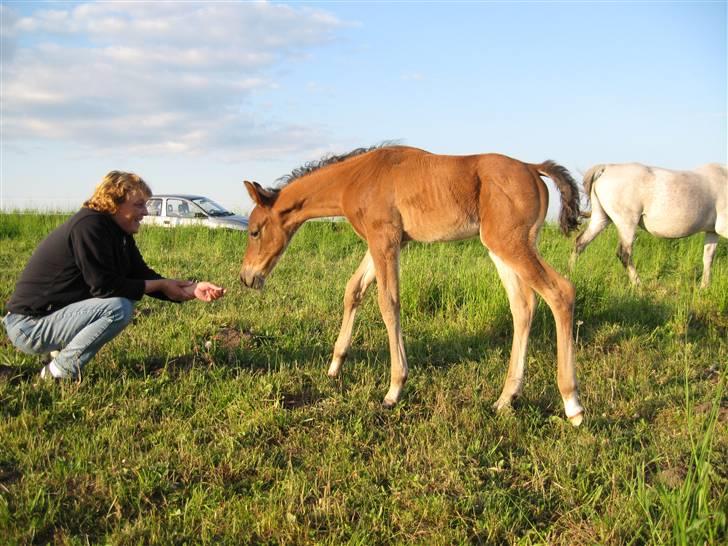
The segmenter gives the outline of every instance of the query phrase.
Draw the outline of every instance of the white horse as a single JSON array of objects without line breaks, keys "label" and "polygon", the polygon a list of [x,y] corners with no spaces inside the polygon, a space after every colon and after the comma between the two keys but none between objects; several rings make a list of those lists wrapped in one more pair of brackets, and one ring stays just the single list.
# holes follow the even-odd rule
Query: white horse
[{"label": "white horse", "polygon": [[617,255],[626,269],[633,284],[639,284],[640,280],[632,260],[632,246],[638,224],[656,237],[679,238],[705,231],[703,263],[702,289],[710,284],[710,270],[719,237],[728,238],[728,168],[721,164],[707,164],[693,171],[673,171],[634,163],[597,165],[589,169],[584,176],[584,188],[591,201],[591,218],[587,229],[577,237],[570,262],[572,268],[578,256],[584,249],[611,221],[615,224],[620,240]]}]

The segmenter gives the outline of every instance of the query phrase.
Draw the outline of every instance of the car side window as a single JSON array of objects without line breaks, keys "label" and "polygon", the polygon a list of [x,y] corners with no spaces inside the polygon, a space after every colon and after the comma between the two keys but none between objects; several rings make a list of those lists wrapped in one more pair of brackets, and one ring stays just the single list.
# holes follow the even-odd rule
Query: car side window
[{"label": "car side window", "polygon": [[148,200],[146,204],[149,216],[160,216],[162,208],[162,199],[152,199]]},{"label": "car side window", "polygon": [[176,217],[187,218],[191,218],[195,215],[189,210],[189,206],[186,201],[179,199],[167,199],[167,216]]}]

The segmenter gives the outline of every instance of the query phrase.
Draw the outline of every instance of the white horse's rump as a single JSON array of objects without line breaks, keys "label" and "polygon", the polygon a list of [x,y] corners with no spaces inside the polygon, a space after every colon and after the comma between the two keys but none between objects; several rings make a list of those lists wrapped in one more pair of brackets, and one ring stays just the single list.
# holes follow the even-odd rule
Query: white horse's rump
[{"label": "white horse's rump", "polygon": [[577,238],[571,260],[572,268],[577,257],[584,249],[611,221],[615,224],[620,238],[618,256],[627,270],[633,284],[639,284],[639,278],[632,260],[632,246],[638,224],[642,225],[650,234],[666,238],[679,238],[705,231],[702,288],[710,284],[710,269],[718,240],[718,236],[728,237],[728,167],[720,164],[709,164],[692,171],[674,171],[632,163],[597,165],[588,170],[584,177],[584,188],[591,201],[591,220],[586,230]]}]

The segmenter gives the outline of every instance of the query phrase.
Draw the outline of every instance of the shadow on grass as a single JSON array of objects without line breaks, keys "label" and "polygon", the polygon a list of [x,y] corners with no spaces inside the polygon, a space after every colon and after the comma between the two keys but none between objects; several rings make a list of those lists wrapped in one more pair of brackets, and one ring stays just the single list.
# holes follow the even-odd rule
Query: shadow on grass
[{"label": "shadow on grass", "polygon": [[[329,333],[330,344],[322,344],[320,338],[293,346],[281,337],[257,331],[253,325],[245,324],[221,327],[209,340],[199,339],[191,353],[176,356],[152,355],[142,363],[137,362],[121,363],[123,368],[140,375],[157,374],[164,370],[170,373],[182,373],[196,366],[217,367],[255,371],[279,371],[286,363],[319,361],[328,362],[331,356],[336,331]],[[511,313],[505,304],[480,333],[457,333],[446,338],[426,335],[416,337],[417,331],[409,332],[404,327],[405,346],[410,363],[427,367],[444,368],[462,362],[463,358],[479,360],[494,350],[498,350],[507,358],[510,353],[513,331]],[[649,330],[664,324],[669,317],[669,307],[653,303],[647,297],[637,296],[606,300],[609,296],[602,290],[587,287],[582,289],[579,306],[584,306],[584,302],[596,300],[602,303],[581,315],[590,328],[582,327],[581,342],[588,343],[600,324],[617,322],[627,326],[635,326]],[[544,302],[539,302],[530,335],[531,344],[555,347],[555,328],[550,309]],[[385,333],[375,349],[360,349],[353,345],[347,360],[350,363],[364,360],[389,361],[389,350]],[[622,336],[621,330],[614,335]]]},{"label": "shadow on grass", "polygon": [[635,290],[629,293],[616,296],[600,285],[582,285],[577,288],[576,316],[580,322],[580,340],[587,345],[593,338],[594,333],[598,331],[603,324],[618,324],[623,327],[617,332],[613,342],[617,342],[634,335],[635,330],[648,333],[664,325],[669,319],[672,311],[669,306],[656,302],[646,294]]},{"label": "shadow on grass", "polygon": [[5,488],[6,492],[8,487],[22,480],[23,474],[15,461],[0,461],[0,490]]},{"label": "shadow on grass", "polygon": [[39,379],[39,373],[42,367],[42,363],[39,362],[37,366],[21,365],[16,366],[4,364],[0,364],[0,383],[4,382],[11,385],[16,385],[25,382],[35,381]]},{"label": "shadow on grass", "polygon": [[[166,373],[174,375],[185,374],[194,369],[223,369],[234,373],[241,370],[248,372],[275,373],[292,366],[322,363],[322,375],[331,357],[336,331],[329,332],[330,344],[322,343],[319,333],[300,343],[293,343],[283,335],[257,331],[254,325],[247,322],[223,326],[210,337],[198,339],[191,353],[174,356],[160,354],[152,355],[143,362],[135,361],[119,362],[127,374],[138,377]],[[580,330],[580,345],[588,346],[598,336],[604,337],[603,325],[614,325],[613,330],[605,332],[609,340],[599,339],[600,345],[616,345],[641,333],[647,334],[664,325],[671,317],[671,309],[668,305],[656,303],[646,293],[630,292],[615,296],[600,285],[585,285],[578,288],[577,315],[585,323]],[[498,378],[507,365],[513,331],[511,315],[507,305],[503,305],[480,333],[430,334],[404,330],[405,344],[411,368],[416,373],[424,373],[429,368],[447,368],[467,360],[486,361],[495,349],[502,357],[504,367],[497,370]],[[531,332],[530,355],[536,351],[555,349],[556,342],[553,318],[547,305],[540,300]],[[382,328],[382,338],[375,347],[363,348],[352,347],[345,367],[356,366],[366,362],[389,363],[389,348]],[[280,405],[287,410],[314,404],[329,395],[317,391],[316,384],[281,393]],[[543,420],[561,412],[560,398],[554,388],[541,398],[520,401],[536,409]],[[645,408],[640,412],[642,418],[653,418],[660,407]],[[337,388],[346,392],[346,384],[340,379]]]}]

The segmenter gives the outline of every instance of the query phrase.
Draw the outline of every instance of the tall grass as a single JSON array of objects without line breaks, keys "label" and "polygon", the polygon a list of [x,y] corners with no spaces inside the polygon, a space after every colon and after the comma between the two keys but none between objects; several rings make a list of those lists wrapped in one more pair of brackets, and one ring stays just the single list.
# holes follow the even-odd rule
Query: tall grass
[{"label": "tall grass", "polygon": [[[228,296],[217,302],[176,305],[145,298],[137,307],[135,322],[89,364],[81,384],[35,384],[40,360],[17,352],[0,336],[0,435],[0,536],[5,543],[111,543],[442,544],[720,544],[728,539],[725,517],[728,487],[725,378],[728,355],[728,244],[719,244],[711,289],[700,291],[701,238],[667,241],[639,235],[634,257],[645,286],[633,290],[614,252],[617,237],[610,229],[589,247],[570,276],[577,290],[577,366],[587,418],[578,430],[566,423],[555,383],[555,334],[551,313],[541,302],[532,329],[525,391],[514,411],[498,416],[490,408],[502,388],[512,329],[506,296],[483,247],[476,241],[406,247],[402,255],[402,320],[411,373],[402,402],[391,412],[379,407],[387,386],[389,361],[386,335],[373,294],[366,299],[357,318],[353,349],[339,382],[324,375],[340,323],[343,287],[366,250],[346,223],[310,223],[302,227],[261,293],[241,289],[237,276],[245,244],[244,233],[218,230],[144,228],[136,238],[149,264],[165,275],[213,280],[229,287]],[[64,218],[45,215],[1,215],[0,224],[0,297],[7,300],[17,276],[40,239]],[[547,260],[564,273],[572,242],[547,225],[539,247]]]}]

